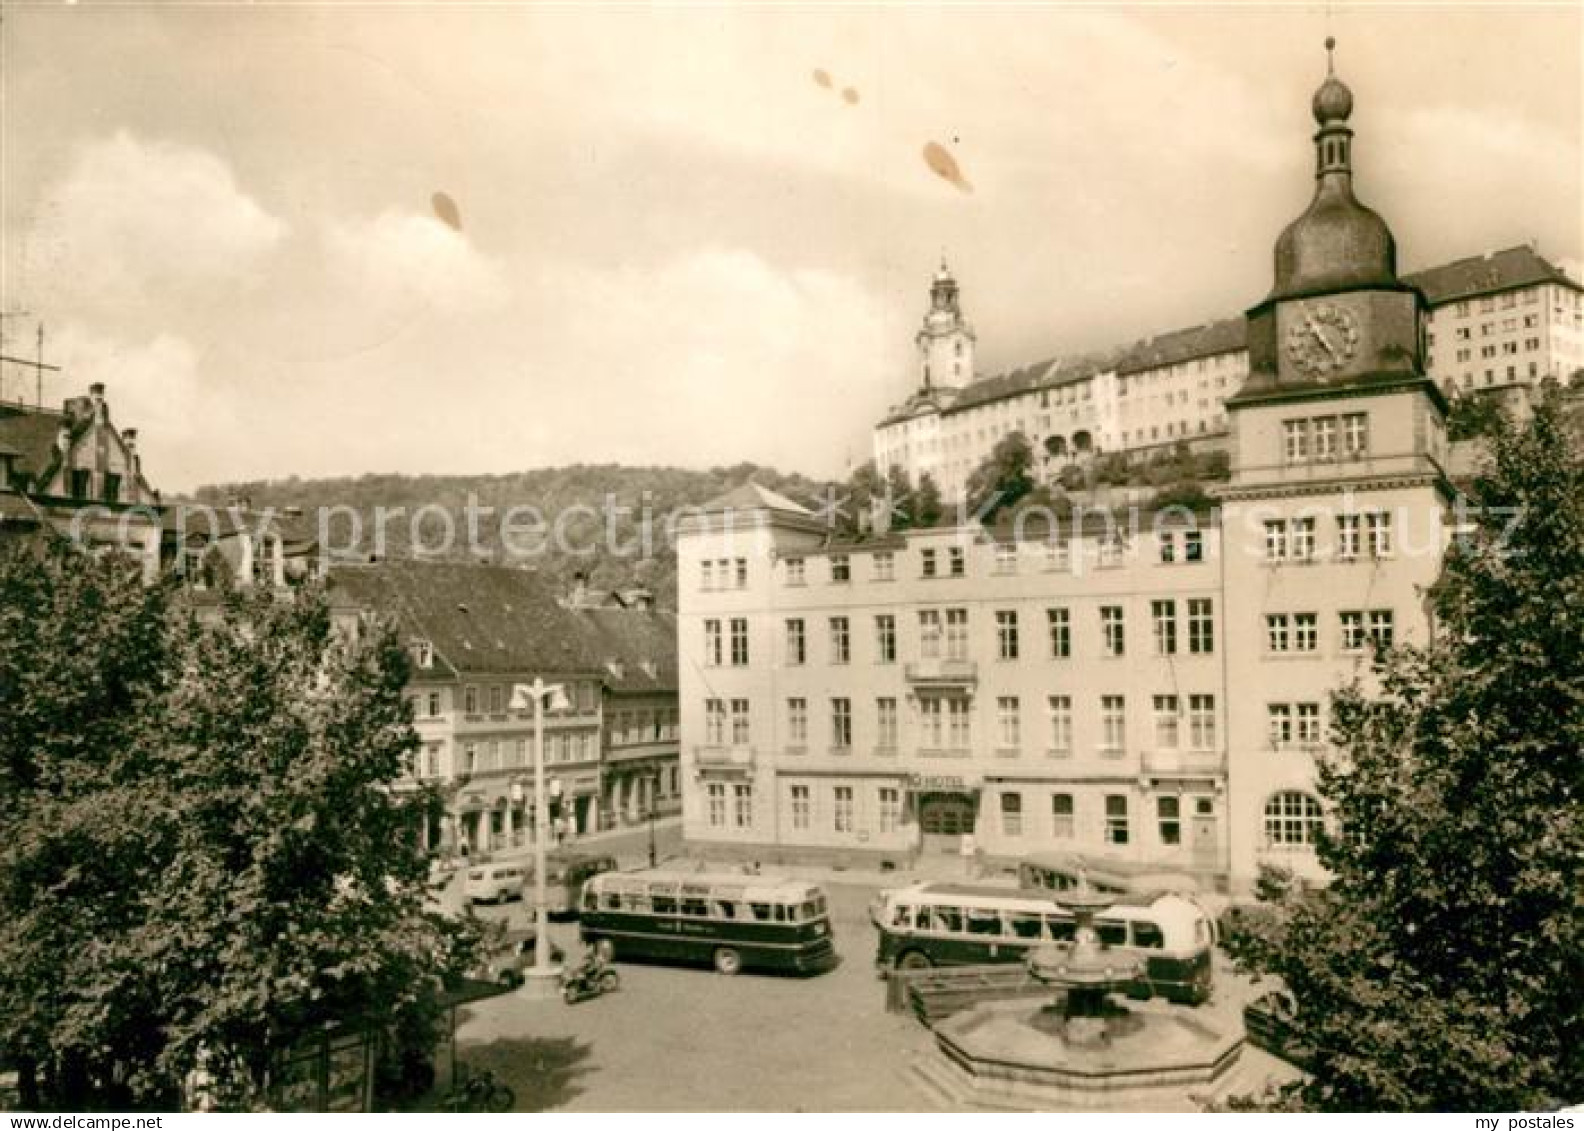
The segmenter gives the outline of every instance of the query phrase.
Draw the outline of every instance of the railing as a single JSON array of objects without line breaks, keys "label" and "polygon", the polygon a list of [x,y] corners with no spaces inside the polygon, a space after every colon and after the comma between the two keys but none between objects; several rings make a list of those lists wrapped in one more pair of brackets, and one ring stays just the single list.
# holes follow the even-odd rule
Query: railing
[{"label": "railing", "polygon": [[722,746],[700,745],[693,748],[696,765],[709,767],[732,766],[751,766],[754,762],[754,748],[749,746]]}]

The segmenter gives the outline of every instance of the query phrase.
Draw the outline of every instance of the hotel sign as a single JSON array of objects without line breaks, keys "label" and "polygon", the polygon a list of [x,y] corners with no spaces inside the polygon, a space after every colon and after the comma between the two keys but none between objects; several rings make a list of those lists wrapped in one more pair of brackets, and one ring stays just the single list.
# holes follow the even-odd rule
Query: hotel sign
[{"label": "hotel sign", "polygon": [[981,784],[977,776],[945,775],[930,775],[915,773],[907,777],[907,787],[914,792],[966,792],[979,789]]}]

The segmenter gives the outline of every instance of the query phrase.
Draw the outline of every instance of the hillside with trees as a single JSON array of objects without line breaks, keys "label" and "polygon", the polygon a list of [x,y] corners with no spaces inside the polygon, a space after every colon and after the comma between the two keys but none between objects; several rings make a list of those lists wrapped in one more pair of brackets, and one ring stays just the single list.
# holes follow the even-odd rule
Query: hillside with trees
[{"label": "hillside with trees", "polygon": [[[570,585],[575,574],[584,572],[595,586],[610,589],[644,585],[666,606],[675,603],[675,559],[667,520],[680,510],[701,505],[751,480],[815,509],[831,486],[825,482],[748,463],[704,470],[591,463],[497,475],[425,475],[369,474],[355,477],[244,482],[207,486],[196,492],[197,501],[217,507],[242,499],[255,509],[301,508],[303,528],[340,556],[404,558],[421,553],[456,560],[472,558],[521,563]],[[478,536],[468,536],[470,499]],[[382,538],[377,537],[381,507],[385,518]],[[503,519],[511,518],[503,539]]]}]

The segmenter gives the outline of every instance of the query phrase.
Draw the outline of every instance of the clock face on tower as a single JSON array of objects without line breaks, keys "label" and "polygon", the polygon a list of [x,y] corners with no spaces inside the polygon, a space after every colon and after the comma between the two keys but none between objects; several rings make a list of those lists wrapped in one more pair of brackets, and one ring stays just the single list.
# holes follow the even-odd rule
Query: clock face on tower
[{"label": "clock face on tower", "polygon": [[1285,346],[1288,357],[1297,368],[1310,376],[1319,377],[1338,371],[1353,357],[1359,338],[1358,324],[1353,314],[1344,308],[1330,303],[1320,303],[1314,305],[1298,304],[1289,323]]}]

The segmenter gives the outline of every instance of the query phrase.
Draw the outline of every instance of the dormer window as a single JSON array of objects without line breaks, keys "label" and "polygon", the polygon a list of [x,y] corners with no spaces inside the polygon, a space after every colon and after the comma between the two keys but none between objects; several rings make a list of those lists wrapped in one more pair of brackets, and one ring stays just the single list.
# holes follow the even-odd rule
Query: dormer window
[{"label": "dormer window", "polygon": [[421,670],[427,670],[433,668],[434,654],[432,642],[425,639],[414,639],[410,645],[410,652],[414,665]]},{"label": "dormer window", "polygon": [[72,469],[69,474],[69,488],[71,496],[78,499],[87,498],[89,494],[92,474],[89,469]]}]

